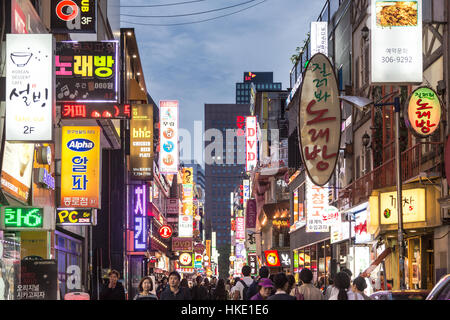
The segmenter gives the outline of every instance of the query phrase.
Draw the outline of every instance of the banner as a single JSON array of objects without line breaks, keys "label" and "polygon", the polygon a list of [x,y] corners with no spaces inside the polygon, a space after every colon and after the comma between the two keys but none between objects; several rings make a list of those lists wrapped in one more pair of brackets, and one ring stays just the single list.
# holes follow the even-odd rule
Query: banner
[{"label": "banner", "polygon": [[130,170],[132,175],[132,179],[148,180],[152,177],[154,156],[153,151],[153,104],[144,104],[142,105],[132,105],[132,118],[130,121]]},{"label": "banner", "polygon": [[13,141],[53,141],[54,87],[54,75],[55,65],[53,59],[55,44],[52,34],[6,34],[6,115],[5,119],[6,133],[6,140]]},{"label": "banner", "polygon": [[71,208],[100,208],[100,156],[100,128],[91,126],[78,126],[70,127],[62,127],[61,168],[61,206]]},{"label": "banner", "polygon": [[164,100],[160,102],[160,158],[159,160],[160,172],[166,174],[177,174],[178,170],[178,157],[179,153],[178,138],[178,101],[170,101]]},{"label": "banner", "polygon": [[51,27],[52,33],[96,33],[96,0],[51,0]]}]

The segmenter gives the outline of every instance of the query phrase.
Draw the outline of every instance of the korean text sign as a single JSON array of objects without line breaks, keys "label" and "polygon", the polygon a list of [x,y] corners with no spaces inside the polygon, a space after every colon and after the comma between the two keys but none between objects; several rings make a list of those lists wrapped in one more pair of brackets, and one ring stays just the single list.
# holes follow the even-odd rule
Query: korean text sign
[{"label": "korean text sign", "polygon": [[422,83],[423,64],[422,49],[422,0],[408,1],[402,1],[392,0],[388,1],[372,0],[371,5],[371,76],[372,83]]},{"label": "korean text sign", "polygon": [[100,208],[99,196],[100,184],[100,128],[91,126],[68,126],[62,128],[62,146],[61,175],[61,206],[73,208]]},{"label": "korean text sign", "polygon": [[56,53],[55,57],[56,71],[56,99],[60,102],[118,102],[118,41],[102,41],[96,42],[86,41],[82,42],[70,41],[56,42]]},{"label": "korean text sign", "polygon": [[[425,189],[421,188],[413,189],[402,190],[402,205],[403,221],[404,223],[413,222],[425,221],[426,217],[425,216],[426,209],[425,202]],[[386,192],[380,194],[380,212],[381,218],[380,220],[381,224],[395,224],[398,222],[397,203],[397,192]]]},{"label": "korean text sign", "polygon": [[96,33],[96,0],[51,0],[51,28],[54,33]]},{"label": "korean text sign", "polygon": [[306,209],[307,217],[307,223],[306,232],[329,232],[329,226],[324,220],[322,215],[324,211],[328,206],[328,189],[320,186],[314,185],[307,176],[306,181],[307,211]]},{"label": "korean text sign", "polygon": [[160,102],[160,157],[159,162],[160,168],[160,172],[166,174],[177,174],[178,170],[178,152],[179,148],[178,143],[178,101],[164,100]]},{"label": "korean text sign", "polygon": [[236,220],[236,240],[245,240],[245,218],[243,217],[237,217]]},{"label": "korean text sign", "polygon": [[442,110],[440,101],[435,91],[426,87],[420,87],[413,91],[410,97],[409,102],[407,105],[407,112],[405,112],[405,123],[411,130],[414,135],[421,138],[425,138],[435,133],[440,124]]},{"label": "korean text sign", "polygon": [[153,105],[141,104],[143,105],[132,105],[132,118],[130,122],[130,170],[134,179],[149,179],[152,177],[154,156],[153,153]]},{"label": "korean text sign", "polygon": [[333,68],[327,57],[321,53],[317,53],[311,59],[305,71],[301,89],[301,93],[298,122],[299,132],[300,149],[307,173],[313,183],[319,186],[325,185],[329,180],[334,172],[340,144],[341,128],[341,110],[338,95],[337,83]]},{"label": "korean text sign", "polygon": [[147,204],[146,189],[146,185],[135,185],[134,188],[134,202],[132,215],[134,216],[133,225],[134,223],[134,251],[145,251],[147,248]]},{"label": "korean text sign", "polygon": [[13,141],[51,141],[52,137],[54,106],[54,65],[53,58],[55,43],[52,34],[6,34],[6,140]]}]

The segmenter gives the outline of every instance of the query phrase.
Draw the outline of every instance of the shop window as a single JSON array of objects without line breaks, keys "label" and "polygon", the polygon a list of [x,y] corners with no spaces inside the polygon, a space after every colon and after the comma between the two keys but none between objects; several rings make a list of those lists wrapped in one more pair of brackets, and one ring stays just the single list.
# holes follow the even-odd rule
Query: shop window
[{"label": "shop window", "polygon": [[58,268],[58,272],[59,288],[62,299],[66,293],[74,291],[81,291],[83,287],[83,274],[82,255],[82,242],[74,238],[68,236],[60,232],[56,231],[56,237],[57,239],[55,248]]}]

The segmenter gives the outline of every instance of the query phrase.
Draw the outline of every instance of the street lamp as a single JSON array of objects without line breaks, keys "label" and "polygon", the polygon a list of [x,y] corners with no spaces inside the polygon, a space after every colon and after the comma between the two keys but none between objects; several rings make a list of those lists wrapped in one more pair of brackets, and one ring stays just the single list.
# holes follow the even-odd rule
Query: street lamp
[{"label": "street lamp", "polygon": [[360,108],[364,108],[372,103],[375,107],[394,106],[395,116],[395,140],[396,174],[397,202],[398,226],[398,235],[399,257],[400,285],[400,290],[406,289],[405,280],[405,254],[406,250],[404,240],[403,218],[402,211],[402,190],[400,158],[400,133],[399,135],[400,127],[400,99],[397,92],[394,98],[394,103],[375,103],[371,100],[363,97],[347,96],[341,96],[340,99],[348,102]]}]

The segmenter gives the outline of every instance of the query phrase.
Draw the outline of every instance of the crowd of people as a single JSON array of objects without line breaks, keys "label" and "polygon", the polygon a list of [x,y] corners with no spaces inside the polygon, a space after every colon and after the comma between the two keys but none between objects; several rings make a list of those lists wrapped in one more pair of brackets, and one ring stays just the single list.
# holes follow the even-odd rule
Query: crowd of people
[{"label": "crowd of people", "polygon": [[[268,268],[264,266],[260,268],[259,273],[256,277],[251,277],[251,268],[245,265],[242,269],[242,278],[237,277],[231,280],[218,279],[214,277],[209,281],[207,277],[198,276],[191,281],[185,278],[181,279],[181,275],[175,271],[171,272],[168,277],[163,277],[155,288],[152,277],[146,276],[142,278],[138,286],[139,293],[135,295],[134,300],[371,300],[364,292],[367,287],[366,280],[359,275],[351,281],[352,274],[349,269],[343,268],[331,279],[320,279],[313,285],[313,272],[307,268],[302,269],[299,275],[300,280],[297,284],[294,276],[282,272],[271,275]],[[119,273],[113,269],[109,274],[109,282],[103,286],[100,296],[100,300],[125,300],[125,293],[123,285],[118,281]]]}]

